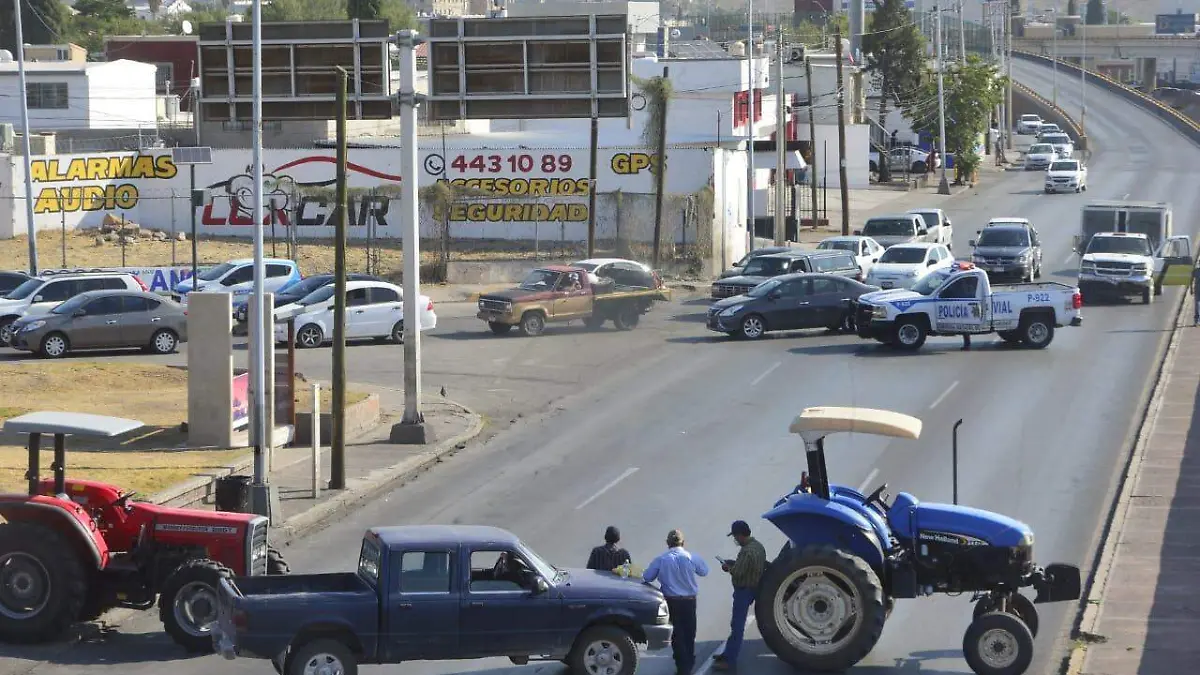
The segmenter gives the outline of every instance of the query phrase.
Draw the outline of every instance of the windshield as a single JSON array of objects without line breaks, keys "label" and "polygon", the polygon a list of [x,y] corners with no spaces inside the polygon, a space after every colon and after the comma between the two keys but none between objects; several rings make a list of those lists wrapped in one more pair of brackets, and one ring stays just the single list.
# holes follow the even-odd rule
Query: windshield
[{"label": "windshield", "polygon": [[862,231],[863,236],[911,236],[915,234],[915,227],[912,220],[904,219],[872,219],[867,221]]},{"label": "windshield", "polygon": [[199,279],[203,281],[213,281],[219,279],[235,267],[235,264],[227,262],[205,270],[198,274]]},{"label": "windshield", "polygon": [[1044,154],[1053,152],[1053,146],[1047,143],[1039,143],[1031,146],[1028,154]]},{"label": "windshield", "polygon": [[1029,245],[1029,233],[1023,229],[1009,228],[984,228],[976,244],[981,247],[1025,247]]},{"label": "windshield", "polygon": [[1060,162],[1054,162],[1049,168],[1050,171],[1078,171],[1078,162],[1058,161]]},{"label": "windshield", "polygon": [[1149,256],[1151,253],[1147,239],[1138,237],[1093,237],[1087,248],[1086,253],[1103,253],[1126,254]]},{"label": "windshield", "polygon": [[533,567],[535,572],[552,583],[558,575],[558,570],[547,562],[531,549],[522,543],[519,547],[519,552]]},{"label": "windshield", "polygon": [[45,283],[45,279],[34,278],[26,281],[19,286],[8,293],[4,299],[21,300],[26,299]]},{"label": "windshield", "polygon": [[894,247],[886,250],[879,260],[880,263],[896,263],[907,264],[920,263],[924,261],[926,257],[927,250],[923,248]]},{"label": "windshield", "polygon": [[303,306],[308,306],[329,300],[333,296],[335,289],[334,285],[330,284],[306,295],[297,302]]},{"label": "windshield", "polygon": [[911,287],[911,291],[927,296],[931,294],[939,288],[949,276],[953,274],[955,270],[947,268],[945,269],[937,270],[927,275]]},{"label": "windshield", "polygon": [[773,290],[781,285],[783,282],[777,279],[772,279],[756,286],[745,295],[757,298],[764,297]]},{"label": "windshield", "polygon": [[289,287],[285,291],[287,295],[298,296],[302,297],[307,295],[333,281],[332,275],[318,275],[303,280]]},{"label": "windshield", "polygon": [[524,290],[552,290],[559,278],[561,273],[549,270],[532,270],[525,278],[518,287]]},{"label": "windshield", "polygon": [[828,240],[820,242],[816,249],[820,250],[842,250],[858,253],[858,242],[854,240]]},{"label": "windshield", "polygon": [[1046,123],[1041,126],[1042,133],[1056,131],[1061,128],[1055,123]]},{"label": "windshield", "polygon": [[1067,135],[1053,134],[1051,135],[1045,136],[1041,139],[1048,143],[1053,144],[1064,144],[1070,142],[1070,138]]},{"label": "windshield", "polygon": [[93,299],[92,296],[84,295],[78,295],[61,303],[51,310],[52,313],[62,315],[68,315],[73,313],[89,301]]},{"label": "windshield", "polygon": [[1035,121],[1039,121],[1040,119],[1038,115],[1032,114],[1028,114],[1026,115],[1022,115],[1021,120],[1026,122]]},{"label": "windshield", "polygon": [[743,267],[742,274],[748,276],[776,276],[785,273],[788,268],[789,261],[784,259],[767,257],[758,257],[747,262]]},{"label": "windshield", "polygon": [[937,226],[938,222],[938,217],[936,212],[914,212],[922,218],[927,228],[933,228]]}]

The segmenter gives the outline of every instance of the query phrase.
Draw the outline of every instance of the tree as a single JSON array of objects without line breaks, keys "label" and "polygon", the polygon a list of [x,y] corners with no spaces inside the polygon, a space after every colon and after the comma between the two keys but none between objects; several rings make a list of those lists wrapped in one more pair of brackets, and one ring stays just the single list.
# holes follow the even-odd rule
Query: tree
[{"label": "tree", "polygon": [[152,16],[157,17],[158,13],[161,8],[162,2],[161,0],[148,0],[148,8]]},{"label": "tree", "polygon": [[[65,35],[68,15],[64,4],[59,0],[21,0],[23,40],[27,44],[52,44],[62,42],[60,36]],[[9,50],[15,57],[17,53],[16,24],[13,4],[12,0],[0,0],[0,49]]]},{"label": "tree", "polygon": [[262,8],[262,16],[264,21],[330,21],[343,20],[347,17],[346,0],[272,0],[270,4],[264,4]]},{"label": "tree", "polygon": [[347,0],[347,15],[349,19],[374,20],[381,18],[381,0]]},{"label": "tree", "polygon": [[1088,0],[1085,11],[1085,23],[1089,25],[1099,25],[1104,23],[1104,9],[1103,0]]},{"label": "tree", "polygon": [[[968,55],[967,63],[948,66],[943,78],[945,107],[946,151],[955,155],[956,183],[967,182],[982,160],[976,151],[981,134],[987,133],[990,117],[995,107],[1000,104],[1007,82],[994,65],[975,55]],[[927,132],[934,138],[935,148],[938,143],[938,100],[936,74],[930,74],[922,84],[910,107],[905,109],[905,114],[912,122],[914,130]]]},{"label": "tree", "polygon": [[380,18],[388,20],[389,24],[389,30],[396,31],[407,29],[415,29],[417,26],[416,17],[409,5],[402,0],[381,0]]},{"label": "tree", "polygon": [[[862,38],[867,72],[878,79],[881,94],[878,117],[878,123],[886,129],[889,101],[894,100],[900,102],[909,97],[920,85],[922,68],[925,60],[923,39],[903,0],[876,0],[869,31]],[[888,161],[879,161],[880,182],[890,181]]]},{"label": "tree", "polygon": [[1066,15],[1069,16],[1078,16],[1078,9],[1077,0],[1068,0]]}]

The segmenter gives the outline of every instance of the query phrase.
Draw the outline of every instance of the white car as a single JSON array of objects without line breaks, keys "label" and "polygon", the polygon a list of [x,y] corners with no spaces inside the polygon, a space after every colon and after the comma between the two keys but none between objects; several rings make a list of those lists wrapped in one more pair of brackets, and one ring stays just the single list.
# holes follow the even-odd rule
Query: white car
[{"label": "white car", "polygon": [[1072,157],[1074,153],[1074,144],[1068,135],[1064,133],[1053,133],[1040,136],[1039,143],[1047,143],[1051,145],[1057,154],[1057,158],[1067,159]]},{"label": "white car", "polygon": [[1023,135],[1036,134],[1042,125],[1042,121],[1039,115],[1033,114],[1024,114],[1019,119],[1016,126],[1016,132]]},{"label": "white car", "polygon": [[921,217],[927,227],[927,241],[943,244],[949,249],[953,249],[952,239],[953,231],[953,224],[942,208],[919,208],[910,210],[907,212]]},{"label": "white car", "polygon": [[822,240],[817,246],[817,250],[838,250],[850,252],[854,257],[864,277],[868,274],[885,250],[880,244],[870,237],[864,236],[834,236]]},{"label": "white car", "polygon": [[[345,330],[347,339],[389,339],[398,343],[403,342],[403,291],[401,287],[387,282],[365,281],[351,281],[346,284]],[[296,345],[300,348],[315,348],[333,339],[334,297],[335,286],[331,284],[314,291],[298,301],[275,309],[275,342],[286,343],[288,336],[287,319],[294,319]],[[420,331],[427,331],[436,327],[437,318],[432,300],[422,294],[419,298],[420,306]]]},{"label": "white car", "polygon": [[885,251],[866,278],[864,283],[885,289],[908,289],[932,272],[947,268],[953,264],[953,257],[947,247],[941,244],[926,242],[914,242],[892,246]]},{"label": "white car", "polygon": [[23,316],[32,316],[45,314],[61,303],[84,292],[106,290],[149,291],[146,285],[133,274],[115,271],[94,272],[63,272],[45,273],[29,279],[0,299],[0,345],[7,345],[12,336],[10,328],[13,322]]},{"label": "white car", "polygon": [[602,283],[601,279],[611,279],[617,285],[637,287],[658,287],[660,278],[648,265],[628,259],[610,258],[596,258],[572,262],[569,266],[587,270],[590,283],[594,285]]},{"label": "white car", "polygon": [[1055,123],[1049,123],[1043,122],[1038,129],[1036,133],[1037,140],[1041,140],[1044,135],[1062,133],[1061,127]]},{"label": "white car", "polygon": [[1024,166],[1025,170],[1046,170],[1054,160],[1058,159],[1058,154],[1052,144],[1040,142],[1031,145],[1026,154]]},{"label": "white car", "polygon": [[1071,159],[1061,159],[1053,162],[1049,167],[1045,175],[1044,190],[1046,194],[1061,192],[1074,192],[1078,193],[1087,190],[1087,169],[1079,160]]}]

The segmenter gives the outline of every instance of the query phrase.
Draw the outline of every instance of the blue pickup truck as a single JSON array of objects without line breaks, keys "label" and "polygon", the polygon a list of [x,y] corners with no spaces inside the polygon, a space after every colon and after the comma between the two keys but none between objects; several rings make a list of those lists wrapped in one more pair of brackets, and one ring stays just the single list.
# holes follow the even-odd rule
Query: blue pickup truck
[{"label": "blue pickup truck", "polygon": [[399,526],[372,528],[364,534],[356,573],[227,578],[221,582],[217,621],[211,633],[215,649],[224,657],[270,659],[280,675],[326,672],[355,675],[359,664],[391,664],[410,661],[507,657],[518,666],[533,660],[560,660],[578,675],[634,675],[639,660],[638,643],[652,650],[668,646],[672,630],[662,593],[649,585],[608,572],[559,569],[547,563],[511,533],[498,528],[478,526]]}]

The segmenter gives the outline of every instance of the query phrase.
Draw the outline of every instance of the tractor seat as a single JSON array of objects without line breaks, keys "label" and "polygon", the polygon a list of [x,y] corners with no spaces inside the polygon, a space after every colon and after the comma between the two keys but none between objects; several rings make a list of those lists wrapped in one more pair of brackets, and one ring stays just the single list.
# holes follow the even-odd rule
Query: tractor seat
[{"label": "tractor seat", "polygon": [[889,526],[897,537],[905,539],[913,539],[915,535],[913,528],[916,510],[920,502],[911,494],[904,492],[900,492],[895,497],[892,504],[887,513]]}]

